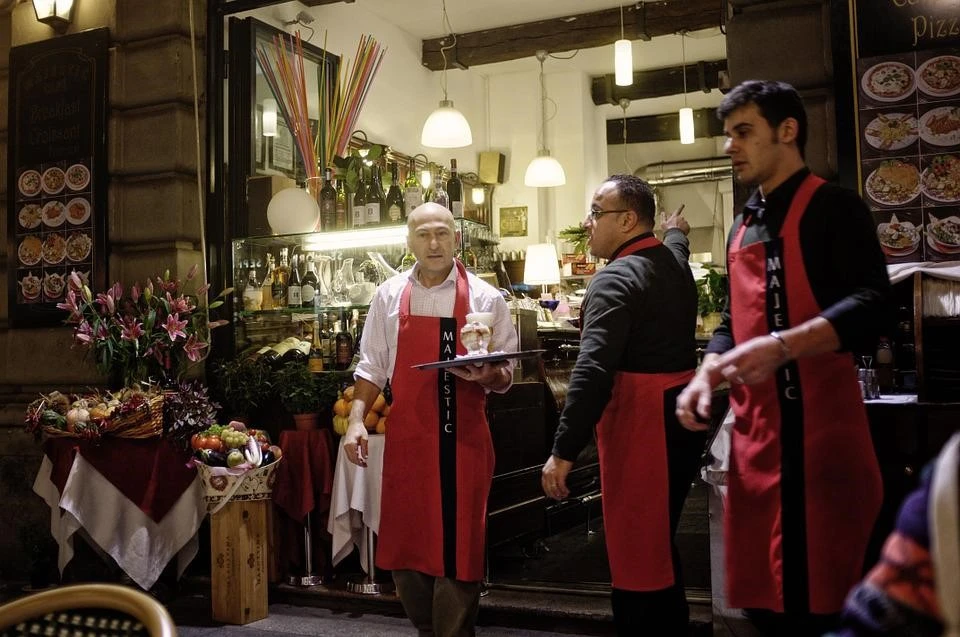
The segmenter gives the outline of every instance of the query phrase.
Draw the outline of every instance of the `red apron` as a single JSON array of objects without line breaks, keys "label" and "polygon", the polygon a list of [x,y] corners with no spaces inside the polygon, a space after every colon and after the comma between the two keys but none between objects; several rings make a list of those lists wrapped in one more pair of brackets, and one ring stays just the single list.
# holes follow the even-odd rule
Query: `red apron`
[{"label": "red apron", "polygon": [[[672,555],[669,488],[664,406],[664,394],[668,389],[687,384],[694,374],[693,369],[681,372],[657,374],[617,372],[610,399],[597,425],[597,442],[601,478],[603,512],[607,551],[613,587],[621,590],[648,591],[664,589],[675,583]],[[627,247],[617,258],[662,244],[656,238],[650,237]]]},{"label": "red apron", "polygon": [[[770,609],[777,612],[830,614],[840,611],[846,594],[861,577],[865,549],[882,500],[882,485],[851,353],[832,352],[792,361],[780,367],[771,379],[749,386],[733,385],[730,398],[734,416],[725,521],[727,593],[730,607]],[[742,224],[730,247],[728,259],[734,343],[800,324],[821,314],[807,278],[799,238],[799,224],[812,196],[823,180],[810,174],[795,193],[778,239],[740,247],[747,223]]]},{"label": "red apron", "polygon": [[478,384],[464,381],[443,370],[414,370],[411,365],[450,359],[465,352],[458,335],[469,309],[469,288],[464,266],[458,260],[454,317],[446,318],[410,315],[411,280],[403,291],[400,302],[397,356],[391,384],[393,391],[389,434],[385,437],[380,528],[376,558],[377,566],[386,569],[405,569],[465,581],[480,581],[484,574],[486,506],[494,469],[493,446],[485,414],[485,390]]}]

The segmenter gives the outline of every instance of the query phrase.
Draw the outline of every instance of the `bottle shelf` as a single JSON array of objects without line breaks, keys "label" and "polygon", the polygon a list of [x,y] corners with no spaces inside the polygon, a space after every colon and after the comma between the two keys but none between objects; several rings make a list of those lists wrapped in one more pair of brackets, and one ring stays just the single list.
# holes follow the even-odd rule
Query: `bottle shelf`
[{"label": "bottle shelf", "polygon": [[366,310],[370,304],[346,304],[342,305],[316,306],[308,308],[286,308],[263,310],[243,310],[238,313],[242,318],[250,318],[259,316],[274,317],[288,315],[292,317],[299,314],[314,316],[321,313],[339,312],[340,310],[351,311],[355,309],[360,310]]}]

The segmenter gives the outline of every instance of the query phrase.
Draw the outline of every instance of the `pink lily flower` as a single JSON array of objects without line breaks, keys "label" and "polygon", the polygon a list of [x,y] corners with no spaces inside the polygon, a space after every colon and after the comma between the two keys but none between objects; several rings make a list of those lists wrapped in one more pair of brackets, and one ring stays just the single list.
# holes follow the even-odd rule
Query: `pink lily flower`
[{"label": "pink lily flower", "polygon": [[184,350],[189,360],[196,363],[202,359],[202,351],[208,347],[208,344],[200,341],[196,338],[196,335],[191,335],[184,345]]},{"label": "pink lily flower", "polygon": [[125,340],[136,342],[140,336],[144,334],[141,323],[132,317],[125,317],[122,322],[121,338]]},{"label": "pink lily flower", "polygon": [[180,321],[178,313],[173,313],[168,315],[164,326],[169,336],[171,341],[176,341],[178,337],[187,338],[187,334],[183,331],[188,322],[186,320]]}]

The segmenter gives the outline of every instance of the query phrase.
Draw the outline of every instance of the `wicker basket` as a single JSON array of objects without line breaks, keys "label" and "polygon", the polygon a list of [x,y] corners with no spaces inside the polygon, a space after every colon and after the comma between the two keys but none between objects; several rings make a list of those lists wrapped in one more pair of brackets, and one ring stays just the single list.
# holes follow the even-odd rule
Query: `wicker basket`
[{"label": "wicker basket", "polygon": [[221,467],[210,467],[204,464],[197,463],[197,469],[204,488],[204,499],[211,514],[216,513],[230,501],[249,501],[271,499],[272,489],[276,480],[276,470],[281,458],[271,463],[239,474],[231,473],[232,469]]},{"label": "wicker basket", "polygon": [[149,399],[144,405],[132,412],[119,416],[110,418],[104,428],[104,434],[123,438],[136,439],[143,439],[162,436],[163,430],[163,409],[164,395],[160,393]]}]

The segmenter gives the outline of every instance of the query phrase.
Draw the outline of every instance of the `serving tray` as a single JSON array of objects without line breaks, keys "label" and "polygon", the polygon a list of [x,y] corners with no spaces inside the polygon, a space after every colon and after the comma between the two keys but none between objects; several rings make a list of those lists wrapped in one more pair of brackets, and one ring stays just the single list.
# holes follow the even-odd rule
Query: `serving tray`
[{"label": "serving tray", "polygon": [[411,367],[424,370],[441,369],[455,367],[459,367],[472,364],[493,363],[513,359],[528,358],[538,356],[547,350],[541,349],[534,349],[514,352],[503,352],[484,355],[471,355],[459,356],[450,360],[437,361],[415,365]]}]

